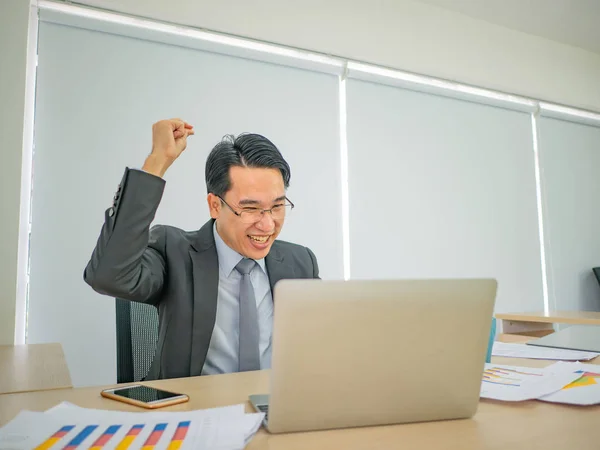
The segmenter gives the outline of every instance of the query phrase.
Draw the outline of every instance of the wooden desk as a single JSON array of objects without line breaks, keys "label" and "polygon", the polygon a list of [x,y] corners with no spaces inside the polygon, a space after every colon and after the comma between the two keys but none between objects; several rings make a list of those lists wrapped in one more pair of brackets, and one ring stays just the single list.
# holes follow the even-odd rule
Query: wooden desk
[{"label": "wooden desk", "polygon": [[72,387],[71,379],[62,348],[60,344],[52,343],[48,344],[34,344],[11,346],[0,346],[0,394],[66,388]]},{"label": "wooden desk", "polygon": [[543,312],[515,313],[499,313],[494,316],[501,321],[501,327],[502,333],[517,334],[539,337],[555,332],[553,324],[588,325],[600,325],[600,312],[582,311],[554,311],[547,314]]},{"label": "wooden desk", "polygon": [[[482,400],[478,412],[472,419],[423,423],[272,435],[261,429],[250,443],[248,449],[290,450],[299,449],[389,449],[400,448],[462,450],[512,450],[542,448],[546,450],[572,448],[592,449],[600,447],[600,438],[595,431],[600,415],[600,406],[586,407],[576,407],[534,401],[511,403]],[[247,401],[248,394],[268,392],[269,371],[156,381],[145,383],[161,388],[184,392],[190,395],[190,402],[165,409],[172,411],[215,407],[241,403],[245,403],[248,413],[252,410]],[[0,399],[0,424],[4,424],[15,416],[21,409],[44,410],[62,401],[68,401],[84,407],[133,411],[141,411],[132,406],[102,398],[99,394],[101,387],[2,395]],[[535,367],[542,367],[553,362],[505,358],[495,358],[493,362]],[[501,337],[501,340],[522,341],[523,337]],[[595,363],[600,364],[599,357]]]}]

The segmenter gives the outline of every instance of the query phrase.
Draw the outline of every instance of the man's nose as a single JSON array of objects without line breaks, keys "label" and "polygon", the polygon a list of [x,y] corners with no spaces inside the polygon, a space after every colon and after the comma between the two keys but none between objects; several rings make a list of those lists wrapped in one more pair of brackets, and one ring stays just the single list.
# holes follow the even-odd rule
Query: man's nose
[{"label": "man's nose", "polygon": [[260,221],[256,223],[257,228],[258,228],[264,231],[269,231],[273,229],[274,227],[274,221],[270,212],[264,211],[263,213]]}]

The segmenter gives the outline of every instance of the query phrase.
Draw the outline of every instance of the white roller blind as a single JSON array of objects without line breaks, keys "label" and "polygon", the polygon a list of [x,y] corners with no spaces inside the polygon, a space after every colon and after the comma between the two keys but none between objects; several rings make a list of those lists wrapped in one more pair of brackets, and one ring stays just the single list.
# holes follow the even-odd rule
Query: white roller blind
[{"label": "white roller blind", "polygon": [[540,159],[542,174],[542,184],[544,195],[544,215],[549,294],[551,308],[562,310],[600,310],[600,289],[591,268],[600,266],[600,210],[599,206],[600,182],[600,128],[552,118],[542,117],[538,120]]},{"label": "white roller blind", "polygon": [[227,133],[256,132],[266,135],[279,147],[293,170],[288,197],[297,205],[286,223],[280,238],[309,246],[318,257],[322,278],[342,278],[342,251],[341,222],[336,205],[340,204],[338,108],[338,80],[336,76],[211,53],[41,21],[39,33],[39,60],[36,108],[28,342],[62,342],[75,385],[107,384],[116,381],[114,301],[96,294],[83,282],[82,275],[100,230],[105,209],[112,205],[112,198],[126,166],[140,167],[151,148],[151,124],[163,118],[182,117],[196,126],[196,135],[189,140],[188,149],[168,172],[166,190],[155,222],[197,230],[208,218],[203,166],[209,150]]},{"label": "white roller blind", "polygon": [[522,311],[543,309],[543,296],[531,120],[529,114],[362,81],[348,80],[347,86],[351,278],[468,277],[495,277],[499,283],[496,311]]}]

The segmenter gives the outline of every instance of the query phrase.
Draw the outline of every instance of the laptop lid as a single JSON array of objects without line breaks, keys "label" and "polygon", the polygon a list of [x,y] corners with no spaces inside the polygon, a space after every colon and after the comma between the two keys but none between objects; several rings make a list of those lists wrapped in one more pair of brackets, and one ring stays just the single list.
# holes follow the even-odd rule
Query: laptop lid
[{"label": "laptop lid", "polygon": [[489,279],[465,280],[424,280],[362,281],[282,280],[274,288],[275,307],[268,429],[272,432],[298,431],[472,417],[477,408],[497,287],[496,281]]},{"label": "laptop lid", "polygon": [[583,351],[595,352],[600,353],[600,326],[586,325],[575,325],[537,339],[527,342],[528,345]]}]

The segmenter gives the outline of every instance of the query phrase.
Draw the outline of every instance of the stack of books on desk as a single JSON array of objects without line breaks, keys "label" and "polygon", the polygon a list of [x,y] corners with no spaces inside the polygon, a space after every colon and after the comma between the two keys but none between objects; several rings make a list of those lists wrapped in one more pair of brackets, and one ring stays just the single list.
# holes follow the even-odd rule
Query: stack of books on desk
[{"label": "stack of books on desk", "polygon": [[112,449],[166,449],[171,450],[200,449],[232,450],[243,449],[256,433],[264,417],[264,413],[246,414],[242,404],[228,407],[182,412],[148,412],[132,413],[82,408],[68,403],[63,403],[45,412],[22,411],[17,417],[0,429],[0,449],[21,450],[19,449],[92,448],[105,450]]}]

